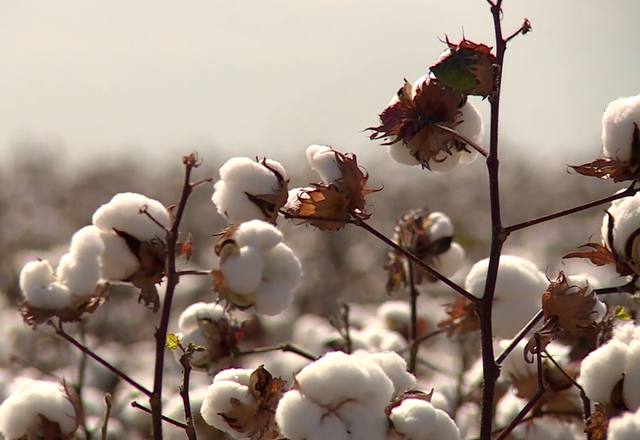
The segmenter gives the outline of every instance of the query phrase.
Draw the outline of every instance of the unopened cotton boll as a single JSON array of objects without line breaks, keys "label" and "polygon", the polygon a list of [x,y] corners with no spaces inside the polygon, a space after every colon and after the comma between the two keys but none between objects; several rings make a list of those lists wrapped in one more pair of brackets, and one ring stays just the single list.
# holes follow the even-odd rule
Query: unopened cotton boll
[{"label": "unopened cotton boll", "polygon": [[635,127],[634,124],[640,125],[640,95],[618,98],[610,103],[607,107],[603,115],[602,124],[602,139],[604,156],[612,158],[627,161],[631,158],[631,147]]},{"label": "unopened cotton boll", "polygon": [[75,431],[78,425],[78,416],[69,396],[60,384],[50,382],[26,379],[23,378],[15,390],[0,406],[0,432],[9,440],[19,439],[25,436],[36,438],[43,438],[43,417],[47,421],[58,425],[62,435],[69,436]]},{"label": "unopened cotton boll", "polygon": [[280,209],[285,204],[287,197],[287,181],[285,169],[279,162],[269,159],[261,161],[255,161],[245,157],[235,157],[227,161],[220,169],[220,180],[215,183],[212,199],[220,215],[224,216],[231,223],[237,224],[254,219],[266,220],[274,223]]},{"label": "unopened cotton boll", "polygon": [[216,288],[221,297],[240,307],[254,306],[258,312],[268,315],[275,315],[283,311],[292,301],[292,292],[299,282],[302,274],[301,263],[290,248],[282,242],[282,235],[274,226],[259,220],[253,220],[231,228],[222,238],[217,251],[220,256],[220,273],[224,279],[224,283]]},{"label": "unopened cotton boll", "polygon": [[[531,319],[540,308],[541,298],[549,283],[544,274],[531,262],[521,257],[506,255],[502,255],[500,260],[495,289],[492,317],[494,336],[502,338],[511,338]],[[484,291],[488,269],[489,258],[477,262],[470,271],[465,280],[465,288],[472,294],[480,298],[484,295]]]},{"label": "unopened cotton boll", "polygon": [[453,440],[460,440],[460,434],[459,430],[451,418],[443,411],[433,407],[431,403],[424,400],[408,398],[404,400],[397,406],[392,409],[389,416],[395,436],[391,438],[410,440],[428,440],[432,439]]},{"label": "unopened cotton boll", "polygon": [[307,148],[306,153],[307,159],[312,169],[318,173],[323,183],[328,184],[333,183],[342,178],[342,172],[338,164],[335,151],[330,147],[322,145],[312,145]]}]

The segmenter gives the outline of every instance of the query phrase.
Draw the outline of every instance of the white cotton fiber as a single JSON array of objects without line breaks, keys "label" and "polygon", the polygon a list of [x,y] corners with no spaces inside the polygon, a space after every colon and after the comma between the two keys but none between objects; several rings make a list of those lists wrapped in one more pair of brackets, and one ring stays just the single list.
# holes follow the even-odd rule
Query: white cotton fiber
[{"label": "white cotton fiber", "polygon": [[179,317],[178,326],[181,331],[192,331],[199,328],[199,321],[210,321],[214,322],[220,320],[227,320],[227,316],[222,305],[211,303],[199,302],[191,305],[184,310]]},{"label": "white cotton fiber", "polygon": [[258,220],[252,220],[247,222],[241,223],[233,235],[233,238],[239,247],[248,246],[254,246],[258,248],[262,251],[266,251],[272,248],[282,241],[283,239],[282,233],[274,226],[266,222]]},{"label": "white cotton fiber", "polygon": [[[632,248],[636,255],[628,255],[626,251],[626,244],[631,235],[640,228],[640,193],[633,196],[617,200],[612,203],[607,211],[614,217],[613,240],[613,245],[618,255],[632,259],[637,260],[640,255],[637,255],[638,251],[634,245]],[[606,213],[603,217],[601,232],[603,243],[607,244],[608,236],[608,227],[609,219]]]},{"label": "white cotton fiber", "polygon": [[395,431],[407,440],[429,440],[433,439],[452,440],[458,440],[460,436],[458,428],[448,415],[444,411],[434,408],[429,402],[418,399],[406,399],[392,410],[389,418]]},{"label": "white cotton fiber", "polygon": [[127,279],[140,268],[140,262],[127,246],[126,242],[113,231],[101,231],[100,236],[105,247],[101,257],[101,265],[102,276],[105,280],[114,281],[121,281]]},{"label": "white cotton fiber", "polygon": [[260,285],[264,263],[263,257],[258,249],[252,246],[247,246],[239,248],[239,254],[230,256],[220,263],[220,269],[224,274],[225,280],[229,287],[239,294],[244,294],[252,292]]},{"label": "white cotton fiber", "polygon": [[580,375],[578,381],[583,387],[588,397],[593,401],[603,403],[608,403],[613,389],[617,382],[621,380],[626,369],[628,358],[628,350],[626,345],[616,340],[612,340],[592,352],[582,361]]},{"label": "white cotton fiber", "polygon": [[307,159],[312,169],[318,173],[323,183],[328,184],[333,183],[342,178],[342,172],[336,160],[336,154],[334,150],[327,146],[321,145],[312,145],[307,148],[306,153]]},{"label": "white cotton fiber", "polygon": [[272,316],[276,315],[282,312],[291,304],[293,298],[290,287],[283,283],[263,281],[253,293],[253,303],[257,312],[265,315]]},{"label": "white cotton fiber", "polygon": [[291,249],[283,243],[279,243],[264,254],[263,280],[269,282],[277,282],[286,286],[291,290],[297,287],[302,275],[302,266],[299,260]]},{"label": "white cotton fiber", "polygon": [[640,408],[640,340],[635,340],[628,346],[627,367],[625,370],[625,374],[623,386],[623,398],[626,405],[630,410],[634,411]]},{"label": "white cotton fiber", "polygon": [[452,223],[449,217],[445,214],[441,212],[433,212],[428,215],[427,219],[429,223],[429,227],[428,231],[429,237],[432,242],[443,238],[452,237],[454,232],[454,228]]},{"label": "white cotton fiber", "polygon": [[[468,101],[460,108],[460,113],[457,119],[460,122],[454,127],[457,132],[471,141],[475,143],[481,143],[483,136],[483,121],[481,115],[478,110],[472,102]],[[476,150],[471,147],[467,146],[471,153],[464,153],[474,158],[476,155]]]},{"label": "white cotton fiber", "polygon": [[276,413],[276,422],[282,434],[287,438],[294,440],[311,438],[312,435],[317,432],[319,427],[325,420],[323,408],[312,401],[303,397],[298,391],[293,390],[286,393],[279,402]]},{"label": "white cotton fiber", "polygon": [[379,365],[387,376],[392,382],[394,388],[393,395],[394,398],[405,392],[415,388],[416,384],[416,380],[415,376],[407,371],[407,365],[404,359],[394,352],[385,352],[374,353],[358,352],[354,356],[363,358],[374,362]]},{"label": "white cotton fiber", "polygon": [[629,160],[631,156],[631,146],[634,127],[634,123],[640,125],[640,95],[635,96],[619,98],[611,102],[607,107],[603,115],[602,122],[602,139],[604,156],[625,161]]},{"label": "white cotton fiber", "polygon": [[166,228],[170,228],[171,222],[169,214],[165,207],[159,202],[137,193],[118,193],[108,203],[101,206],[93,215],[92,221],[95,226],[104,231],[111,231],[115,229],[126,232],[141,241],[147,241],[157,237],[164,238],[164,231],[146,215],[139,213],[144,206],[150,215]]},{"label": "white cotton fiber", "polygon": [[59,424],[62,435],[68,435],[75,431],[77,424],[75,410],[68,397],[60,385],[56,383],[34,380],[25,380],[24,384],[14,391],[0,406],[0,432],[8,439],[18,439],[25,435],[31,427],[39,423],[38,416],[42,415],[50,421]]},{"label": "white cotton fiber", "polygon": [[463,265],[465,256],[465,251],[457,242],[453,242],[448,250],[442,254],[438,255],[436,258],[434,268],[443,275],[447,277],[453,276]]},{"label": "white cotton fiber", "polygon": [[235,438],[245,438],[245,435],[233,429],[224,419],[221,414],[229,412],[233,407],[231,402],[233,398],[245,405],[251,405],[254,401],[248,387],[240,384],[231,380],[215,380],[208,388],[201,409],[201,415],[206,423],[216,428],[229,434]]},{"label": "white cotton fiber", "polygon": [[65,308],[71,304],[72,300],[71,293],[67,287],[57,282],[50,264],[46,261],[34,261],[26,264],[21,271],[19,284],[25,298],[31,306],[49,310],[60,310]]},{"label": "white cotton fiber", "polygon": [[623,413],[621,416],[613,418],[609,421],[607,440],[637,440],[640,436],[640,409],[634,413],[628,412]]},{"label": "white cotton fiber", "polygon": [[104,251],[105,247],[100,236],[99,230],[94,226],[86,226],[75,233],[72,239],[69,252],[62,257],[57,269],[57,277],[61,283],[67,287],[71,293],[77,296],[84,296],[88,297],[92,296],[98,283],[102,276],[101,265],[101,255]]},{"label": "white cotton fiber", "polygon": [[420,165],[420,162],[412,155],[410,153],[409,147],[402,142],[396,142],[388,147],[388,152],[390,157],[397,162],[402,165],[415,166]]}]

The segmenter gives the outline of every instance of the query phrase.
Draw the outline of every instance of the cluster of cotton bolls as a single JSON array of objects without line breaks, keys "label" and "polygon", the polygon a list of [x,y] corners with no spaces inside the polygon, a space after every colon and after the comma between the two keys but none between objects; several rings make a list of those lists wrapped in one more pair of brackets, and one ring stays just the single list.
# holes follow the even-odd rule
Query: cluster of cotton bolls
[{"label": "cluster of cotton bolls", "polygon": [[[20,287],[25,298],[25,320],[35,324],[46,321],[50,316],[56,315],[65,320],[76,320],[84,310],[90,310],[89,305],[97,306],[96,302],[91,303],[92,298],[101,296],[97,286],[101,281],[120,282],[131,282],[142,289],[154,289],[153,285],[162,278],[163,266],[163,249],[161,245],[155,251],[152,242],[157,237],[162,244],[163,231],[155,222],[140,212],[142,208],[158,222],[166,227],[170,225],[169,214],[161,203],[139,194],[123,193],[115,195],[110,202],[100,207],[93,215],[93,225],[84,227],[73,235],[68,253],[62,256],[55,272],[47,260],[28,262],[20,272]],[[149,303],[158,301],[152,296],[143,298]],[[143,258],[143,253],[157,258]]]},{"label": "cluster of cotton bolls", "polygon": [[0,406],[0,431],[7,440],[14,440],[26,438],[71,438],[79,423],[79,411],[67,389],[56,383],[23,378],[16,380],[13,384],[14,391]]}]

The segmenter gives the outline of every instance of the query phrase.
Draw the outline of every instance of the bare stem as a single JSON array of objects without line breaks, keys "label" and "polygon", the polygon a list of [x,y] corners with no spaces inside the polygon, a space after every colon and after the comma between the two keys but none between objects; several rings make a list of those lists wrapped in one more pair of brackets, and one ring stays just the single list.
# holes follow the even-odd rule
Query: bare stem
[{"label": "bare stem", "polygon": [[185,429],[188,440],[198,440],[194,426],[189,395],[189,388],[191,367],[190,360],[190,354],[185,353],[180,358],[180,363],[183,368],[183,382],[180,388],[180,395],[182,399],[184,408],[185,417],[187,428]]},{"label": "bare stem", "polygon": [[[173,425],[186,431],[187,425],[183,423],[171,418],[161,414],[161,421],[164,421]],[[132,407],[143,411],[149,414],[152,414],[152,410],[142,405],[136,401],[132,401],[131,404]]]},{"label": "bare stem", "polygon": [[620,199],[625,197],[632,196],[638,192],[640,188],[635,188],[635,181],[626,190],[607,197],[602,198],[576,207],[564,210],[551,214],[506,227],[504,229],[504,233],[508,235],[512,232],[530,227],[542,223],[569,215],[602,205],[612,201]]},{"label": "bare stem", "polygon": [[316,361],[317,357],[310,353],[294,345],[288,343],[269,346],[255,348],[246,350],[239,350],[234,353],[235,356],[239,356],[276,351],[290,352],[298,355],[312,361]]},{"label": "bare stem", "polygon": [[495,89],[490,98],[490,149],[486,162],[489,178],[489,187],[491,218],[491,246],[486,280],[483,297],[476,307],[480,321],[483,373],[483,383],[480,436],[481,440],[489,440],[492,434],[495,393],[496,382],[500,374],[500,369],[494,358],[492,319],[492,310],[499,263],[503,243],[506,238],[502,226],[499,187],[499,171],[498,148],[501,82],[504,64],[504,58],[507,45],[502,33],[501,14],[501,8],[502,0],[496,0],[490,7],[493,20],[496,45],[496,68]]},{"label": "bare stem", "polygon": [[518,344],[531,330],[540,320],[544,315],[542,308],[534,316],[518,333],[512,340],[508,347],[496,358],[496,362],[499,366],[505,360],[512,351]]},{"label": "bare stem", "polygon": [[181,194],[171,227],[166,233],[167,252],[165,273],[166,277],[166,287],[159,326],[155,333],[156,349],[153,392],[149,399],[152,415],[153,436],[154,440],[162,440],[162,388],[166,339],[173,297],[175,290],[180,278],[176,270],[176,264],[177,244],[179,236],[179,230],[188,200],[194,187],[191,181],[192,170],[200,165],[195,153],[183,157],[183,163],[185,167],[184,179]]},{"label": "bare stem", "polygon": [[353,349],[351,336],[350,333],[350,307],[345,301],[341,306],[342,333],[345,340],[345,345],[347,353],[352,353]]},{"label": "bare stem", "polygon": [[418,291],[415,284],[414,268],[413,263],[409,260],[408,264],[410,295],[410,317],[409,340],[409,345],[410,351],[408,369],[410,373],[415,374],[416,366],[420,345],[417,339],[418,338],[417,317],[417,301],[419,292]]},{"label": "bare stem", "polygon": [[598,295],[603,295],[619,293],[628,293],[632,294],[636,292],[637,289],[636,284],[638,277],[636,274],[630,282],[624,285],[604,288],[594,289],[594,292]]},{"label": "bare stem", "polygon": [[107,440],[108,436],[108,424],[110,416],[112,405],[112,396],[110,393],[106,393],[104,397],[105,406],[105,410],[103,418],[103,421],[101,429],[101,440]]},{"label": "bare stem", "polygon": [[57,326],[51,321],[48,322],[53,327],[58,335],[62,337],[84,353],[109,370],[116,375],[147,396],[151,396],[152,392],[125,373],[82,344],[63,330],[61,323]]},{"label": "bare stem", "polygon": [[208,276],[210,277],[212,275],[210,271],[187,270],[186,270],[181,270],[183,271],[178,271],[175,273],[179,276],[185,276],[189,275],[198,276]]}]

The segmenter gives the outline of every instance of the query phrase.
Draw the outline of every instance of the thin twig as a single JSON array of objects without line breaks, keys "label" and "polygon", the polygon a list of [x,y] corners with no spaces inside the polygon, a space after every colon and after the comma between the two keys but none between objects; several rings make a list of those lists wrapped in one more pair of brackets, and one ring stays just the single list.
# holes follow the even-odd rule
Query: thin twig
[{"label": "thin twig", "polygon": [[140,215],[144,215],[148,218],[161,229],[162,229],[163,232],[167,233],[168,231],[167,227],[164,225],[158,220],[148,211],[148,207],[147,205],[143,205],[139,210]]},{"label": "thin twig", "polygon": [[628,293],[632,294],[636,292],[637,288],[636,283],[638,277],[636,274],[630,282],[624,285],[604,288],[594,289],[594,292],[598,295],[603,295],[619,293]]},{"label": "thin twig", "polygon": [[288,212],[284,210],[280,210],[280,212],[284,217],[286,219],[291,219],[311,221],[317,221],[333,223],[346,224],[355,224],[355,221],[351,219],[342,219],[330,217],[314,216],[309,216],[293,214]]},{"label": "thin twig", "polygon": [[409,278],[410,296],[410,317],[409,340],[409,347],[410,351],[408,369],[410,373],[415,374],[416,368],[416,363],[418,356],[420,345],[417,340],[418,336],[417,319],[417,301],[419,292],[418,291],[415,284],[414,268],[413,263],[409,260],[408,265]]},{"label": "thin twig", "polygon": [[527,18],[524,18],[522,25],[515,31],[512,34],[505,38],[505,43],[509,43],[512,39],[521,34],[524,35],[528,33],[532,30],[531,23]]},{"label": "thin twig", "polygon": [[540,320],[544,316],[544,312],[541,308],[522,329],[518,333],[512,340],[510,343],[496,359],[496,363],[500,365],[518,344],[531,330]]},{"label": "thin twig", "polygon": [[[171,424],[186,431],[187,425],[183,423],[171,418],[161,414],[161,420]],[[131,404],[132,407],[143,411],[149,414],[153,414],[152,413],[151,409],[147,408],[136,401],[132,401]]]},{"label": "thin twig", "polygon": [[345,340],[345,344],[346,352],[350,354],[353,350],[352,341],[350,331],[350,308],[347,302],[343,302],[341,305],[341,310],[342,330],[343,336]]},{"label": "thin twig", "polygon": [[101,430],[101,440],[107,440],[108,436],[108,424],[110,416],[112,405],[112,396],[110,393],[106,393],[104,397],[105,408]]},{"label": "thin twig", "polygon": [[154,440],[162,440],[162,435],[161,417],[162,413],[162,390],[164,367],[165,347],[173,296],[180,278],[177,274],[176,267],[177,242],[179,237],[179,230],[188,200],[194,187],[191,181],[192,170],[200,165],[196,152],[183,157],[185,170],[182,190],[178,204],[171,226],[166,235],[167,252],[165,273],[166,277],[166,287],[159,326],[155,333],[156,348],[153,392],[149,399],[152,415],[153,436]]},{"label": "thin twig", "polygon": [[51,320],[49,323],[55,330],[57,334],[65,339],[77,348],[116,375],[147,396],[151,396],[152,392],[125,373],[88,348],[64,331],[60,323],[57,327]]},{"label": "thin twig", "polygon": [[194,426],[189,395],[189,388],[191,367],[190,358],[192,353],[186,352],[180,358],[180,363],[183,368],[183,382],[179,389],[183,403],[185,418],[187,427],[185,430],[188,440],[198,440]]},{"label": "thin twig", "polygon": [[[78,397],[79,404],[82,409],[81,413],[82,417],[80,422],[86,438],[88,440],[92,440],[92,433],[88,428],[86,423],[85,410],[83,395],[83,390],[85,379],[87,360],[87,353],[82,352],[79,364],[77,381],[74,388]],[[80,341],[82,345],[86,346],[86,331],[84,321],[79,321],[80,337]]]},{"label": "thin twig", "polygon": [[428,265],[413,253],[403,248],[370,225],[363,220],[356,217],[354,219],[354,223],[379,239],[411,260],[417,265],[435,278],[442,282],[475,304],[479,303],[480,299],[473,295],[457,284]]},{"label": "thin twig", "polygon": [[178,271],[175,273],[179,276],[185,276],[189,275],[198,276],[210,276],[212,275],[210,271],[187,270],[181,270],[183,271]]},{"label": "thin twig", "polygon": [[238,350],[234,352],[234,356],[241,356],[253,354],[263,353],[277,351],[289,352],[294,353],[309,360],[314,361],[318,358],[310,353],[296,346],[289,343],[285,343],[272,346],[268,346],[255,348],[246,350]]},{"label": "thin twig", "polygon": [[489,154],[485,149],[465,136],[460,133],[456,130],[443,124],[435,123],[432,125],[441,129],[453,135],[461,140],[470,146],[477,151],[486,158]]},{"label": "thin twig", "polygon": [[203,184],[213,182],[213,177],[209,177],[209,178],[200,179],[200,180],[193,182],[190,184],[192,189],[197,187]]},{"label": "thin twig", "polygon": [[512,232],[526,228],[552,220],[566,216],[605,204],[625,197],[632,196],[638,192],[640,188],[635,188],[635,182],[633,182],[626,190],[604,198],[572,208],[564,210],[520,223],[508,226],[503,229],[504,233],[508,235]]},{"label": "thin twig", "polygon": [[[502,430],[497,438],[499,440],[506,438],[538,402],[543,397],[545,390],[542,362],[541,350],[539,348],[536,353],[537,355],[537,369],[538,387],[536,392],[523,408],[507,427]],[[536,332],[535,337],[537,346],[540,347],[540,335]]]}]

